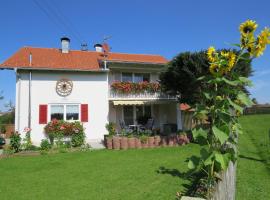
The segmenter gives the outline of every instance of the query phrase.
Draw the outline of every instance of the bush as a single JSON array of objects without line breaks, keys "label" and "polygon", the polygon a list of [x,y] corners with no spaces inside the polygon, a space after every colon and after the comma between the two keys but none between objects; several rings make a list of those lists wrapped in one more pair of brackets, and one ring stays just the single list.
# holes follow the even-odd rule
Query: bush
[{"label": "bush", "polygon": [[62,120],[58,120],[54,119],[45,126],[45,132],[49,137],[53,137],[54,138],[60,135],[61,136],[72,136],[73,134],[77,134],[85,131],[81,123],[79,122],[67,122]]},{"label": "bush", "polygon": [[141,135],[140,138],[141,143],[146,144],[148,139],[148,136],[144,135]]},{"label": "bush", "polygon": [[48,151],[51,147],[51,145],[48,139],[43,139],[42,141],[41,139],[41,143],[40,146],[41,150]]},{"label": "bush", "polygon": [[83,145],[85,140],[85,136],[83,132],[82,133],[74,134],[71,136],[71,145],[74,147],[79,147]]},{"label": "bush", "polygon": [[109,136],[112,136],[116,134],[116,132],[115,128],[116,124],[112,122],[110,122],[105,125],[107,126],[105,126],[109,134]]},{"label": "bush", "polygon": [[12,135],[10,137],[10,143],[11,147],[15,152],[19,152],[21,145],[21,138],[19,133],[17,131],[16,133],[12,133]]}]

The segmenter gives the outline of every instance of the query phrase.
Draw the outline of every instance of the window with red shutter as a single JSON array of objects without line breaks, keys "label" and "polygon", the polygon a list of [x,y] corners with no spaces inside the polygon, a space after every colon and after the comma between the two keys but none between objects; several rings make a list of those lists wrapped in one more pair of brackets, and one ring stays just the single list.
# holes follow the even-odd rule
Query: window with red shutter
[{"label": "window with red shutter", "polygon": [[39,105],[39,124],[47,124],[47,105]]},{"label": "window with red shutter", "polygon": [[88,104],[81,104],[81,122],[88,122]]}]

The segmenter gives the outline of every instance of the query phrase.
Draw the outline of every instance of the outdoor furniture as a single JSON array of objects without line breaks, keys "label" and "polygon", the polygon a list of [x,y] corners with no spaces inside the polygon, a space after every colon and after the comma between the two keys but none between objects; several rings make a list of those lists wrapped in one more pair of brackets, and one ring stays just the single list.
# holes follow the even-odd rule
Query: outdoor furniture
[{"label": "outdoor furniture", "polygon": [[146,124],[144,125],[146,126],[141,126],[140,129],[145,130],[152,130],[154,125],[154,119],[150,118],[149,118]]},{"label": "outdoor furniture", "polygon": [[134,132],[138,133],[139,129],[140,131],[141,125],[137,124],[133,124],[135,125],[129,125],[129,126]]},{"label": "outdoor furniture", "polygon": [[128,132],[132,132],[133,131],[130,127],[125,124],[124,120],[119,120],[119,123],[121,130],[124,130]]}]

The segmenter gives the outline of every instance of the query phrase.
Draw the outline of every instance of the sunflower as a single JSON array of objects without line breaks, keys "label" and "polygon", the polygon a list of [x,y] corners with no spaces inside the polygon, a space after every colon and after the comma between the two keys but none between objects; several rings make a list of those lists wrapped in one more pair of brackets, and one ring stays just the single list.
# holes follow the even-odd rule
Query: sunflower
[{"label": "sunflower", "polygon": [[210,65],[209,70],[212,75],[217,75],[219,70],[219,66],[217,64],[213,63],[211,64]]},{"label": "sunflower", "polygon": [[252,52],[253,54],[253,56],[257,57],[261,56],[266,48],[267,45],[270,44],[270,32],[269,28],[265,28],[257,38],[256,42],[256,46],[254,52]]},{"label": "sunflower", "polygon": [[215,62],[216,60],[215,54],[216,52],[215,48],[212,46],[210,46],[207,51],[207,56],[209,61],[211,62]]},{"label": "sunflower", "polygon": [[236,54],[233,52],[231,51],[227,54],[229,54],[228,57],[228,71],[230,71],[233,67],[236,61]]},{"label": "sunflower", "polygon": [[249,20],[248,20],[244,22],[240,25],[239,29],[242,35],[246,35],[252,33],[254,33],[258,25],[257,25],[255,21]]}]

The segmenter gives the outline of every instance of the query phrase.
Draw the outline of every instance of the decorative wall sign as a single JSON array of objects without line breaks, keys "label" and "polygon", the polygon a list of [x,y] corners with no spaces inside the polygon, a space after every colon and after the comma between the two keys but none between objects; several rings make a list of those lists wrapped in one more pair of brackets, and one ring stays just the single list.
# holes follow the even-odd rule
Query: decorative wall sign
[{"label": "decorative wall sign", "polygon": [[62,80],[58,80],[56,84],[56,90],[57,94],[64,97],[70,95],[72,91],[73,87],[73,84],[71,80],[67,79],[60,79]]}]

